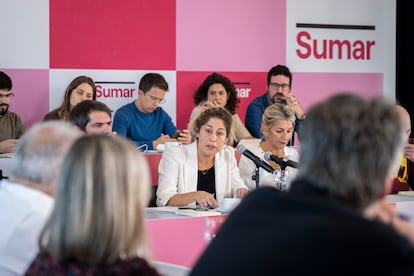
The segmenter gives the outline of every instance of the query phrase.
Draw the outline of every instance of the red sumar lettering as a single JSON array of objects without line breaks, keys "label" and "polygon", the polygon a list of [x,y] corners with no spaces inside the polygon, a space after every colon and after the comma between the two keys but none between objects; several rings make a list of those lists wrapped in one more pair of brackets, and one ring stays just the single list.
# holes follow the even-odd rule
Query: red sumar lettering
[{"label": "red sumar lettering", "polygon": [[96,85],[97,95],[98,99],[99,97],[110,98],[132,98],[135,90],[135,88],[129,88],[111,87],[105,88],[100,85]]},{"label": "red sumar lettering", "polygon": [[305,31],[302,31],[297,34],[296,40],[299,47],[296,52],[299,58],[306,59],[313,57],[317,59],[332,59],[365,60],[371,60],[371,51],[376,42],[371,40],[361,41],[363,40],[358,40],[352,41],[348,40],[326,39],[312,39],[311,34]]}]

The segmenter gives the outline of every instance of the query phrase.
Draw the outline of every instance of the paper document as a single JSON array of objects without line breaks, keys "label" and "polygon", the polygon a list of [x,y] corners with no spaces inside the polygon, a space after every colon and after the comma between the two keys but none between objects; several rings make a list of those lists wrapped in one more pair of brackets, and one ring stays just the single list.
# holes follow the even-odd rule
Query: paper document
[{"label": "paper document", "polygon": [[410,196],[414,196],[414,191],[400,191],[399,190],[398,195]]},{"label": "paper document", "polygon": [[206,211],[190,209],[178,209],[176,212],[177,215],[190,216],[194,217],[201,216],[214,216],[221,215],[223,214],[219,212],[211,209]]}]

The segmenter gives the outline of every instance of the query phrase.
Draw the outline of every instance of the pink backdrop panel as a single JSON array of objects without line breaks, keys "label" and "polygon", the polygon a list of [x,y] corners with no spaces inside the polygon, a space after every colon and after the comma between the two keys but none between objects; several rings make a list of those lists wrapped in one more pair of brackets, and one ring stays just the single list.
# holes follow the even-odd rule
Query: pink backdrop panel
[{"label": "pink backdrop panel", "polygon": [[286,4],[284,0],[263,0],[259,1],[253,0],[201,0],[197,1],[177,0],[177,70],[188,71],[205,71],[209,70],[228,71],[266,71],[276,63],[285,63],[286,11]]},{"label": "pink backdrop panel", "polygon": [[120,2],[108,0],[94,1],[73,0],[66,1],[50,0],[50,68],[111,69],[175,69],[175,1],[153,0],[124,0]]},{"label": "pink backdrop panel", "polygon": [[317,102],[325,99],[330,96],[339,92],[350,92],[361,95],[365,97],[383,97],[383,74],[379,73],[293,73],[292,92],[296,94],[305,110],[306,110],[312,105]]},{"label": "pink backdrop panel", "polygon": [[42,120],[44,115],[48,112],[49,96],[49,70],[45,69],[0,69],[9,75],[12,80],[13,86],[12,90],[15,96],[11,99],[10,110],[17,113],[21,117],[23,122],[27,128],[37,122]]},{"label": "pink backdrop panel", "polygon": [[[177,72],[177,127],[181,129],[187,127],[191,112],[194,107],[193,96],[198,87],[211,72]],[[239,92],[240,103],[237,112],[242,121],[244,122],[246,110],[249,103],[256,97],[263,94],[266,90],[266,79],[267,73],[259,72],[215,72],[222,74],[230,79],[234,83],[236,88]]]},{"label": "pink backdrop panel", "polygon": [[188,267],[192,267],[206,246],[206,243],[204,239],[205,217],[194,217],[190,218],[182,217],[184,218],[146,220],[145,222],[147,230],[148,239],[153,259],[157,261],[165,262]]}]

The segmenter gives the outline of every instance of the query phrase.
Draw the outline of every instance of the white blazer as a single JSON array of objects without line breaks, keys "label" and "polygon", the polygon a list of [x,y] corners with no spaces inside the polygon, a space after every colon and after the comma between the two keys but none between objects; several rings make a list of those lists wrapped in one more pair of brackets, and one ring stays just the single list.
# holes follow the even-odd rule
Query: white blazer
[{"label": "white blazer", "polygon": [[[158,170],[159,176],[156,202],[158,206],[165,206],[172,196],[178,193],[185,193],[192,192],[197,190],[198,171],[197,148],[197,141],[190,144],[175,146],[168,149],[164,152],[159,164]],[[214,168],[215,172],[216,199],[220,205],[224,198],[234,197],[233,196],[238,188],[243,188],[247,189],[242,180],[238,168],[234,150],[231,146],[225,145],[215,156]],[[188,205],[194,207],[196,202]]]}]

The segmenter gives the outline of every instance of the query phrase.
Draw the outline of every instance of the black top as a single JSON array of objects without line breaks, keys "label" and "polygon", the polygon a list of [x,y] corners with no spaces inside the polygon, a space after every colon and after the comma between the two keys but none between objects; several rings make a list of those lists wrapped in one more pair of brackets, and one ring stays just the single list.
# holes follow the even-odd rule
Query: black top
[{"label": "black top", "polygon": [[191,275],[411,275],[414,271],[414,249],[407,240],[401,236],[390,226],[375,220],[367,220],[360,213],[346,205],[336,203],[325,196],[323,191],[319,190],[305,180],[295,180],[289,193],[284,193],[269,187],[262,187],[252,191],[228,217],[213,240],[193,268]]},{"label": "black top", "polygon": [[205,191],[215,196],[215,173],[214,166],[209,169],[205,171],[198,170],[198,176],[197,191]]}]

